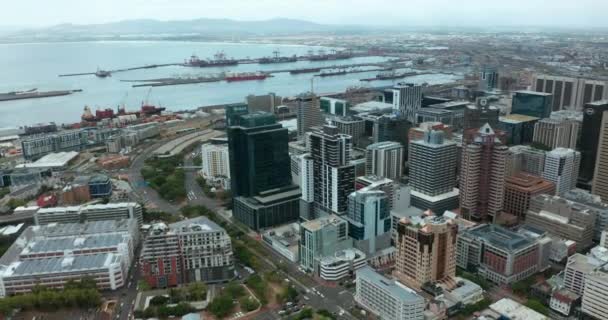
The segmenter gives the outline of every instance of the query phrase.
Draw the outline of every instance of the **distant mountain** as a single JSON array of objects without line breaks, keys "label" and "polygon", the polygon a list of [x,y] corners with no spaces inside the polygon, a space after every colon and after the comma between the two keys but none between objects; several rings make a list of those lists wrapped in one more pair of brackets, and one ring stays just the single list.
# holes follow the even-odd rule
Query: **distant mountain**
[{"label": "distant mountain", "polygon": [[323,32],[321,33],[360,30],[365,28],[358,26],[345,26],[325,25],[301,20],[280,18],[258,21],[244,21],[225,19],[212,19],[203,18],[191,20],[163,21],[150,19],[128,20],[110,23],[85,25],[63,24],[45,28],[22,30],[11,35],[18,38],[27,37],[51,37],[55,38],[64,37],[86,37],[126,35],[195,35],[215,37],[241,35],[278,35]]}]

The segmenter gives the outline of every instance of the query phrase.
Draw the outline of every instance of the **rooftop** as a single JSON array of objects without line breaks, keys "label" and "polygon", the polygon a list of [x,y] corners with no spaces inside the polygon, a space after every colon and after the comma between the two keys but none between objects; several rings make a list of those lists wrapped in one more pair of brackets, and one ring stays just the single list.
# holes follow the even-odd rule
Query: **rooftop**
[{"label": "rooftop", "polygon": [[174,223],[169,225],[169,228],[181,232],[222,232],[225,230],[214,222],[203,216],[200,216],[195,218],[185,220]]},{"label": "rooftop", "polygon": [[34,276],[39,274],[58,273],[74,272],[90,270],[95,270],[106,267],[113,263],[118,263],[121,259],[119,254],[111,253],[101,253],[98,254],[58,257],[30,260],[17,261],[5,268],[1,274],[4,277]]},{"label": "rooftop", "polygon": [[78,156],[78,152],[72,151],[68,152],[51,153],[46,155],[36,161],[32,163],[28,163],[16,166],[19,168],[51,168],[64,167],[68,165],[68,163]]},{"label": "rooftop", "polygon": [[520,93],[523,94],[533,95],[544,96],[552,96],[552,94],[550,93],[539,92],[528,90],[518,90],[520,91],[515,91],[516,94]]},{"label": "rooftop", "polygon": [[413,290],[398,282],[387,278],[378,273],[368,266],[366,266],[356,271],[356,277],[358,278],[365,279],[373,283],[384,291],[388,292],[391,296],[396,298],[402,301],[411,301],[413,300],[418,301],[424,299]]},{"label": "rooftop", "polygon": [[551,319],[509,298],[504,298],[490,305],[490,309],[493,310],[506,317],[513,320],[548,320]]},{"label": "rooftop", "polygon": [[515,189],[526,192],[533,192],[546,189],[554,186],[554,184],[537,176],[531,174],[523,173],[518,173],[514,175],[506,178],[506,186],[510,188]]},{"label": "rooftop", "polygon": [[369,101],[362,103],[358,104],[351,108],[351,111],[358,112],[358,113],[365,112],[382,111],[387,110],[391,110],[393,109],[393,105],[389,103],[387,103],[376,101]]},{"label": "rooftop", "polygon": [[21,253],[24,254],[43,253],[58,252],[62,252],[67,250],[101,248],[115,247],[117,246],[125,241],[123,235],[119,234],[97,234],[93,235],[47,238],[38,241],[35,237],[32,242],[28,243]]},{"label": "rooftop", "polygon": [[492,224],[484,224],[472,228],[464,232],[464,234],[483,240],[501,249],[509,251],[515,251],[529,246],[535,244],[534,240],[523,235],[500,226]]},{"label": "rooftop", "polygon": [[114,220],[94,221],[83,223],[61,223],[63,224],[52,223],[47,225],[35,226],[32,227],[34,231],[48,237],[55,237],[79,235],[88,235],[108,233],[130,232],[131,228],[131,220],[123,219],[121,220]]},{"label": "rooftop", "polygon": [[518,123],[530,122],[539,120],[540,118],[536,117],[518,114],[511,114],[505,116],[499,117],[499,121],[502,122],[515,124]]},{"label": "rooftop", "polygon": [[331,215],[304,222],[301,224],[301,228],[303,228],[313,232],[321,229],[326,226],[331,225],[336,226],[346,221],[336,215]]}]

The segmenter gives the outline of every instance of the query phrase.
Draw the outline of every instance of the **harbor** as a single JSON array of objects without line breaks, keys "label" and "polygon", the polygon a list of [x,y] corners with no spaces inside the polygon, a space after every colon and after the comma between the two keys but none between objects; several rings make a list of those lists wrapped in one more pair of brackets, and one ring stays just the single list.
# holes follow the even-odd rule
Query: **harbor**
[{"label": "harbor", "polygon": [[82,89],[70,90],[61,90],[41,92],[36,89],[32,89],[27,91],[17,91],[5,93],[0,93],[0,102],[4,101],[8,101],[30,99],[35,99],[51,97],[63,96],[78,92],[82,92]]}]

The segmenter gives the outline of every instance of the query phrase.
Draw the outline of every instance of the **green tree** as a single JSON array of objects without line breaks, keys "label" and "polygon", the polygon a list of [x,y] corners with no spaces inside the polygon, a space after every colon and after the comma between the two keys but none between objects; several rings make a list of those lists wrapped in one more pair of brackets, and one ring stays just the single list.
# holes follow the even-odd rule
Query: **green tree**
[{"label": "green tree", "polygon": [[526,306],[533,310],[534,310],[544,315],[548,315],[549,312],[547,307],[540,301],[535,299],[528,299],[525,305]]},{"label": "green tree", "polygon": [[240,307],[247,312],[249,312],[255,310],[260,306],[259,304],[254,298],[250,297],[242,297],[239,301]]},{"label": "green tree", "polygon": [[206,297],[207,288],[205,283],[201,282],[193,282],[188,285],[188,292],[189,300],[192,301],[197,301],[204,300]]},{"label": "green tree", "polygon": [[219,318],[223,318],[230,314],[234,308],[234,304],[232,299],[230,296],[222,294],[213,299],[207,308],[212,314]]}]

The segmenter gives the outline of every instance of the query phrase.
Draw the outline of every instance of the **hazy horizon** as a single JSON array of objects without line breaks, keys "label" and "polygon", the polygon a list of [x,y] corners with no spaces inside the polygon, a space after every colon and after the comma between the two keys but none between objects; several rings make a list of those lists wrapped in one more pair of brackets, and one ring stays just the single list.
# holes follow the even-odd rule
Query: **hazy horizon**
[{"label": "hazy horizon", "polygon": [[577,1],[555,0],[549,2],[541,0],[513,0],[496,3],[486,0],[463,0],[456,2],[448,0],[416,0],[406,1],[378,0],[371,2],[367,0],[292,0],[288,1],[266,0],[251,2],[239,0],[210,1],[184,0],[108,0],[91,2],[70,0],[46,0],[43,8],[39,8],[39,0],[22,0],[5,3],[0,14],[0,27],[6,29],[36,27],[46,27],[61,24],[101,24],[127,20],[150,19],[166,21],[171,20],[189,20],[201,18],[228,19],[250,21],[280,18],[298,19],[323,24],[386,26],[410,26],[431,27],[435,26],[494,27],[526,26],[572,28],[608,28],[608,20],[604,17],[608,9],[608,1],[598,4],[596,0],[581,0]]}]

